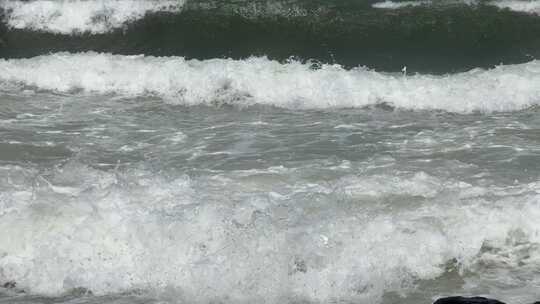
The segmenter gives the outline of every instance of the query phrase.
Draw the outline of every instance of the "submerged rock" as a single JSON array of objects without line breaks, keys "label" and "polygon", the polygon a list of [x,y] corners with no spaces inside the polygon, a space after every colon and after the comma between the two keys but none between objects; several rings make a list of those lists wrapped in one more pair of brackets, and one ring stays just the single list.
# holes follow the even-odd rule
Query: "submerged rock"
[{"label": "submerged rock", "polygon": [[75,296],[92,296],[93,294],[93,293],[90,289],[83,287],[75,287],[69,291],[69,294]]},{"label": "submerged rock", "polygon": [[497,300],[481,297],[467,297],[455,296],[453,297],[449,297],[438,299],[438,300],[433,303],[435,304],[506,304]]},{"label": "submerged rock", "polygon": [[6,281],[8,282],[0,283],[0,288],[3,288],[10,291],[10,293],[17,293],[21,294],[26,292],[24,291],[26,290],[18,288],[17,283],[18,282],[12,281]]}]

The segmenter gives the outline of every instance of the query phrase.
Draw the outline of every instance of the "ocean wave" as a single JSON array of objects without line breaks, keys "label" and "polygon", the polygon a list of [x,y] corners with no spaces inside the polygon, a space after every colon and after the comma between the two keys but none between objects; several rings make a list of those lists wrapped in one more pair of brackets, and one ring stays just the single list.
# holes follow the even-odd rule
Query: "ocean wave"
[{"label": "ocean wave", "polygon": [[495,1],[489,2],[490,4],[498,7],[504,9],[508,9],[513,11],[530,13],[535,14],[540,14],[540,1],[536,0],[529,0],[531,1],[523,0],[499,0]]},{"label": "ocean wave", "polygon": [[[489,68],[501,64],[517,64],[540,58],[540,20],[537,15],[515,12],[490,5],[444,5],[426,1],[382,2],[373,5],[388,8],[410,5],[415,7],[393,10],[372,8],[370,3],[359,1],[330,1],[322,3],[303,0],[280,0],[226,1],[208,0],[186,1],[183,5],[170,1],[136,1],[132,6],[128,0],[101,2],[106,9],[100,8],[96,1],[56,2],[51,8],[45,9],[47,1],[5,2],[4,6],[13,6],[18,9],[3,11],[0,5],[0,15],[5,15],[0,25],[0,58],[26,58],[60,52],[80,52],[89,51],[127,55],[142,54],[150,56],[180,56],[192,59],[232,58],[243,59],[252,56],[266,56],[272,59],[283,61],[291,57],[316,60],[326,63],[336,63],[348,68],[363,66],[390,72],[400,71],[406,64],[411,71],[437,74],[461,72],[474,68]],[[40,7],[34,10],[27,7]]]},{"label": "ocean wave", "polygon": [[[10,28],[54,33],[59,34],[80,34],[84,33],[103,34],[125,26],[129,23],[144,18],[146,14],[160,12],[178,13],[184,10],[209,11],[213,10],[225,14],[231,14],[251,18],[285,17],[296,18],[311,16],[315,18],[339,15],[346,18],[352,11],[364,12],[366,7],[357,3],[340,3],[331,1],[324,3],[312,3],[303,0],[275,1],[262,0],[252,1],[224,1],[202,0],[197,1],[175,0],[147,0],[143,1],[133,0],[42,0],[38,1],[6,0],[0,0],[0,13],[4,12],[3,20]],[[379,9],[400,9],[408,7],[426,6],[447,7],[463,5],[473,7],[478,7],[482,5],[494,6],[518,12],[536,13],[540,12],[540,0],[493,0],[489,1],[469,0],[459,0],[437,1],[428,0],[408,1],[397,1],[387,0],[373,3],[371,7]]]},{"label": "ocean wave", "polygon": [[348,70],[338,65],[330,65],[293,61],[282,63],[259,57],[242,60],[222,59],[200,60],[187,60],[181,57],[124,56],[89,52],[76,54],[61,53],[25,59],[0,60],[0,80],[6,90],[16,84],[54,92],[96,94],[113,94],[127,96],[158,96],[171,103],[187,105],[211,104],[228,104],[245,106],[257,104],[289,108],[319,109],[361,107],[383,103],[403,109],[420,110],[430,110],[434,109],[465,113],[476,111],[486,112],[519,110],[540,104],[540,61],[532,61],[524,64],[500,66],[488,70],[477,69],[462,73],[439,76],[429,75],[411,75],[382,73],[360,67]]},{"label": "ocean wave", "polygon": [[458,4],[475,6],[484,5],[495,6],[502,9],[508,9],[512,11],[536,14],[540,13],[540,1],[536,0],[505,0],[483,1],[473,0],[451,1],[397,1],[385,0],[387,1],[377,2],[371,5],[373,8],[384,9],[400,9],[408,7],[423,6],[431,5],[436,6],[452,4],[454,5]]},{"label": "ocean wave", "polygon": [[[0,241],[0,282],[15,281],[18,287],[32,294],[58,295],[77,288],[91,291],[97,295],[140,289],[157,291],[161,294],[175,294],[176,300],[203,303],[218,299],[225,303],[283,303],[284,296],[314,302],[330,302],[337,299],[354,302],[377,303],[385,292],[401,292],[419,280],[435,279],[449,271],[470,271],[482,276],[484,265],[497,265],[485,271],[492,273],[497,268],[506,279],[505,266],[524,262],[530,268],[521,268],[522,274],[537,269],[540,258],[536,249],[539,243],[538,202],[539,184],[534,183],[505,188],[474,186],[458,180],[444,180],[425,173],[346,177],[320,183],[303,180],[285,186],[279,176],[292,173],[286,168],[220,173],[213,177],[192,179],[186,176],[165,177],[140,169],[107,172],[93,169],[76,162],[71,162],[47,173],[17,166],[0,166]],[[398,194],[403,198],[424,197],[431,203],[414,208],[400,208],[395,204],[389,213],[376,212],[382,198]],[[326,200],[324,205],[313,204],[314,194]],[[375,209],[369,206],[370,196],[378,200]],[[362,202],[363,212],[357,212],[358,202]],[[252,187],[244,187],[248,178]]]},{"label": "ocean wave", "polygon": [[183,6],[183,0],[147,0],[143,1],[135,0],[68,0],[56,1],[50,0],[28,1],[19,1],[1,0],[0,6],[5,12],[5,20],[10,27],[17,29],[26,29],[64,34],[89,32],[93,34],[104,33],[116,28],[121,28],[127,23],[142,18],[148,13],[160,11],[178,12]]}]

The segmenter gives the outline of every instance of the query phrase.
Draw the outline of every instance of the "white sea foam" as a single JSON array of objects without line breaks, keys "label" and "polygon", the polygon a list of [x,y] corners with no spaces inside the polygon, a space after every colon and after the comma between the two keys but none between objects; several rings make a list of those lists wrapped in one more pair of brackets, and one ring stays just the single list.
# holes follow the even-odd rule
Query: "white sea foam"
[{"label": "white sea foam", "polygon": [[496,1],[492,1],[488,3],[503,9],[508,9],[514,11],[524,12],[529,13],[540,14],[540,1],[536,0],[529,0],[531,1],[523,0],[500,0]]},{"label": "white sea foam", "polygon": [[20,1],[0,0],[0,6],[8,12],[5,17],[8,25],[14,28],[69,34],[86,32],[95,33],[104,33],[123,26],[127,23],[144,17],[146,13],[161,11],[177,11],[182,8],[183,0],[177,0],[90,0],[57,0]]},{"label": "white sea foam", "polygon": [[[441,1],[441,2],[427,0],[413,1],[397,1],[385,0],[387,1],[377,2],[371,5],[373,8],[382,9],[389,9],[391,10],[417,6],[432,5],[456,4],[459,3],[474,6],[479,4],[480,2],[476,0]],[[485,4],[495,6],[504,9],[508,9],[512,11],[522,12],[536,14],[540,13],[540,0],[495,0],[482,3]]]},{"label": "white sea foam", "polygon": [[532,61],[524,64],[501,66],[488,70],[476,69],[468,72],[443,76],[387,74],[360,68],[347,70],[337,65],[324,65],[319,69],[312,69],[311,65],[293,61],[285,64],[263,58],[251,58],[243,60],[219,59],[201,61],[189,60],[179,57],[161,57],[127,56],[92,53],[71,54],[60,53],[25,59],[0,60],[0,80],[7,89],[16,83],[45,90],[63,92],[82,92],[94,94],[114,94],[131,96],[158,95],[169,102],[188,105],[226,103],[240,105],[262,104],[290,108],[327,108],[362,107],[384,102],[405,109],[438,109],[456,112],[485,111],[510,111],[523,109],[540,103],[540,61]]},{"label": "white sea foam", "polygon": [[[415,280],[434,279],[444,274],[451,263],[457,263],[457,269],[482,275],[482,265],[491,264],[490,272],[501,268],[503,281],[509,278],[504,265],[521,263],[529,266],[518,270],[533,273],[540,265],[538,246],[540,242],[539,205],[540,183],[517,186],[513,189],[481,187],[483,191],[471,190],[478,187],[456,180],[442,180],[425,173],[351,176],[318,183],[299,179],[284,188],[283,178],[293,173],[286,168],[227,173],[194,179],[183,176],[167,178],[139,169],[109,172],[92,169],[77,163],[69,163],[63,167],[46,173],[14,166],[0,167],[0,282],[12,280],[29,293],[60,294],[73,288],[84,287],[101,294],[140,288],[174,293],[176,298],[198,303],[211,302],[216,299],[226,303],[283,303],[284,297],[320,302],[340,300],[376,304],[384,292],[409,290]],[[404,209],[397,203],[384,211],[385,197],[402,195],[400,201],[422,197],[429,200],[420,206],[409,201]],[[313,200],[315,194],[326,200],[322,205]],[[370,197],[378,202],[370,206]]]},{"label": "white sea foam", "polygon": [[386,1],[374,3],[371,7],[382,9],[398,9],[406,7],[414,6],[418,6],[431,4],[431,1],[398,1],[400,2],[387,0]]}]

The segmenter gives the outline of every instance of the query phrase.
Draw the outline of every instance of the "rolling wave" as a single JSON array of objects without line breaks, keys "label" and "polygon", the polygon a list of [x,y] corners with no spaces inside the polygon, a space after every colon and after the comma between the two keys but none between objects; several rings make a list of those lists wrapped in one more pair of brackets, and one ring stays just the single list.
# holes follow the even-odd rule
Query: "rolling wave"
[{"label": "rolling wave", "polygon": [[383,103],[405,109],[436,109],[454,112],[472,112],[515,111],[540,104],[540,61],[532,61],[525,64],[502,66],[487,70],[477,69],[462,73],[441,76],[425,75],[410,75],[381,73],[364,68],[345,69],[338,65],[329,65],[291,61],[284,64],[264,58],[250,58],[245,60],[217,59],[203,61],[174,57],[128,56],[94,53],[76,54],[63,53],[41,56],[29,59],[0,60],[0,79],[5,89],[16,84],[43,90],[68,93],[79,92],[97,94],[110,94],[130,96],[159,96],[168,102],[187,105],[210,104],[229,104],[241,106],[258,104],[290,108],[325,109],[333,108],[362,107]]},{"label": "rolling wave", "polygon": [[540,14],[540,1],[527,1],[505,0],[499,0],[497,1],[489,2],[493,5],[498,7],[502,9],[506,9],[534,14]]},{"label": "rolling wave", "polygon": [[430,0],[418,1],[397,1],[385,0],[387,1],[377,2],[371,5],[373,8],[384,9],[401,9],[413,6],[432,6],[432,7],[444,5],[454,4],[454,5],[459,3],[476,7],[480,5],[494,6],[503,9],[507,9],[511,11],[528,13],[529,14],[536,14],[540,13],[540,1],[536,0],[503,0],[481,1],[475,0],[453,1],[434,1]]},{"label": "rolling wave", "polygon": [[[16,1],[2,2],[4,21],[0,26],[0,58],[26,58],[56,52],[77,52],[92,51],[128,55],[143,54],[153,56],[179,56],[196,59],[224,58],[243,59],[253,56],[263,56],[283,62],[292,57],[304,60],[312,59],[331,64],[336,63],[346,67],[364,66],[383,71],[400,71],[405,65],[412,72],[439,74],[461,72],[477,67],[490,68],[495,65],[524,63],[540,56],[540,19],[537,15],[501,9],[486,2],[470,5],[465,3],[417,5],[425,2],[299,1],[266,1],[260,0],[247,2],[216,1],[148,1],[119,0],[115,1]],[[513,6],[516,2],[495,2],[500,7]],[[395,7],[400,9],[377,9],[371,5],[390,8]]]},{"label": "rolling wave", "polygon": [[[278,303],[299,301],[321,303],[338,301],[368,303],[379,303],[384,293],[405,291],[416,282],[490,266],[490,272],[510,277],[505,267],[519,263],[530,265],[522,271],[533,276],[539,264],[538,246],[539,184],[533,183],[507,188],[474,186],[458,180],[443,180],[422,172],[404,175],[350,176],[315,184],[313,180],[298,180],[285,186],[283,180],[295,171],[282,167],[256,171],[239,171],[192,179],[185,176],[170,178],[135,169],[119,172],[105,172],[72,162],[45,175],[20,166],[0,166],[0,185],[8,189],[1,194],[0,281],[14,280],[18,287],[34,294],[60,295],[73,290],[90,290],[97,295],[139,290],[151,291],[179,302],[209,303],[217,299],[223,303]],[[357,199],[380,199],[396,195],[405,200],[415,196],[429,199],[433,204],[407,209],[396,207],[391,213],[357,212]],[[312,191],[327,199],[329,206],[315,210]],[[537,280],[528,282],[533,291]],[[243,186],[247,179],[252,188]],[[326,207],[333,211],[329,217]]]},{"label": "rolling wave", "polygon": [[[12,0],[0,0],[0,8],[4,13],[4,20],[9,27],[16,29],[23,29],[61,34],[80,34],[87,33],[96,34],[110,32],[125,26],[130,23],[143,18],[148,14],[159,12],[179,13],[182,9],[193,10],[216,10],[241,15],[248,18],[276,16],[296,17],[310,15],[314,15],[330,11],[337,14],[341,14],[346,10],[366,10],[365,4],[359,4],[351,1],[335,2],[331,1],[323,2],[317,2],[300,0],[290,1],[279,1],[257,0],[235,2],[229,1],[207,0],[147,0],[143,1],[131,0],[63,0],[59,1],[51,0],[30,1]],[[372,8],[401,9],[412,6],[428,5],[442,7],[460,5],[490,5],[515,11],[533,13],[538,13],[540,4],[539,0],[505,0],[483,1],[474,0],[420,1],[387,1],[373,3]]]},{"label": "rolling wave", "polygon": [[24,29],[64,34],[89,33],[95,34],[108,32],[121,27],[128,23],[142,18],[148,13],[160,11],[176,12],[181,9],[183,2],[176,0],[150,0],[146,1],[130,0],[114,0],[82,1],[78,0],[62,1],[43,0],[37,1],[9,1],[3,0],[0,5],[5,12],[5,21],[9,27],[16,29]]}]

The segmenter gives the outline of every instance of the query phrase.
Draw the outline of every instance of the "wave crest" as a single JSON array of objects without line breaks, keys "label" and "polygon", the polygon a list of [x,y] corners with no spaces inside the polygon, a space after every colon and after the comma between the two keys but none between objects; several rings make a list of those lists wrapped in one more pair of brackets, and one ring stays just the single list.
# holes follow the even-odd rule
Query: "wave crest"
[{"label": "wave crest", "polygon": [[361,107],[382,103],[405,109],[420,110],[431,110],[435,109],[461,113],[473,112],[514,111],[537,105],[540,101],[540,61],[532,61],[524,64],[500,66],[487,70],[477,69],[462,73],[441,76],[427,75],[410,75],[381,73],[361,67],[349,70],[337,65],[317,65],[295,61],[283,63],[260,57],[254,57],[243,60],[221,59],[203,60],[187,60],[181,57],[124,56],[89,52],[76,54],[62,53],[25,59],[0,60],[0,81],[4,90],[16,83],[44,90],[67,93],[78,92],[97,94],[111,94],[129,96],[158,96],[171,103],[189,105],[224,103],[238,105],[249,105],[258,104],[289,108],[323,109],[334,108]]},{"label": "wave crest", "polygon": [[144,17],[147,13],[161,11],[179,11],[182,7],[184,1],[160,0],[141,1],[135,0],[115,0],[85,1],[76,0],[62,1],[40,0],[42,1],[1,1],[1,7],[7,12],[5,18],[8,26],[18,29],[26,29],[64,34],[88,32],[94,34],[104,33],[116,28],[120,28],[127,23]]}]

